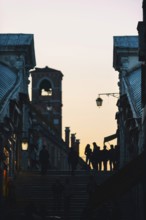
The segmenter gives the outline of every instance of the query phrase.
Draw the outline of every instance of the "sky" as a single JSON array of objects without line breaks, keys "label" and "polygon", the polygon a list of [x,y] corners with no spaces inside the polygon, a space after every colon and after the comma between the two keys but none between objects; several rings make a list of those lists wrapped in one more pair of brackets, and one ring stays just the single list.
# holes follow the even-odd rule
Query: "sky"
[{"label": "sky", "polygon": [[[29,33],[34,35],[36,62],[36,67],[42,68],[46,66],[59,70],[63,73],[62,89],[63,109],[63,130],[62,135],[64,140],[64,133],[65,127],[70,127],[71,133],[76,133],[76,139],[80,139],[80,155],[84,158],[84,149],[86,144],[90,144],[92,149],[92,143],[96,142],[102,149],[104,137],[114,134],[117,128],[117,124],[115,118],[115,114],[118,110],[116,105],[117,98],[110,96],[102,95],[103,104],[100,108],[96,106],[96,99],[100,93],[115,93],[119,92],[118,85],[118,72],[113,69],[113,36],[138,35],[137,28],[138,21],[142,21],[142,0],[53,0],[0,0],[0,33]],[[116,139],[106,144],[116,144]]]}]

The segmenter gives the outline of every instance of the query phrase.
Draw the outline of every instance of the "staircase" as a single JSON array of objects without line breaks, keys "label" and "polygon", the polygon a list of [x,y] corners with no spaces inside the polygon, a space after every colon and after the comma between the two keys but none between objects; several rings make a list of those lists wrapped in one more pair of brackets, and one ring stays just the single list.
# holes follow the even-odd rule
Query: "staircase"
[{"label": "staircase", "polygon": [[[37,209],[43,206],[46,207],[46,216],[49,217],[45,219],[52,219],[48,216],[58,216],[58,219],[64,219],[64,215],[63,198],[61,203],[61,207],[59,211],[54,211],[54,200],[52,190],[52,186],[56,178],[60,179],[63,184],[66,178],[70,179],[72,187],[72,195],[70,208],[69,215],[67,220],[79,220],[82,212],[86,204],[88,199],[87,188],[87,184],[89,180],[89,176],[94,173],[91,171],[80,170],[75,172],[75,175],[71,175],[70,171],[55,171],[51,170],[53,171],[48,171],[47,175],[43,176],[37,171],[20,172],[15,181],[16,187],[16,206],[12,209],[11,214],[19,216],[23,216],[25,211],[26,206],[31,203],[34,204]],[[109,172],[101,172],[96,174],[96,179],[98,184],[104,181],[110,175]]]}]

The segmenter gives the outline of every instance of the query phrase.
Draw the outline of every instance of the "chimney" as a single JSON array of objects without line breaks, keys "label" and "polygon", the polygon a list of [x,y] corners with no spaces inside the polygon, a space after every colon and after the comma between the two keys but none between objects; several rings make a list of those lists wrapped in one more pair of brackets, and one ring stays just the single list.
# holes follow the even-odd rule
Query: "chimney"
[{"label": "chimney", "polygon": [[75,150],[76,140],[76,136],[75,138],[76,132],[75,134],[71,134],[71,148],[72,146]]},{"label": "chimney", "polygon": [[79,157],[79,150],[80,140],[78,139],[76,139],[76,150]]},{"label": "chimney", "polygon": [[65,129],[65,142],[69,148],[70,142],[70,129],[71,128],[67,127]]}]

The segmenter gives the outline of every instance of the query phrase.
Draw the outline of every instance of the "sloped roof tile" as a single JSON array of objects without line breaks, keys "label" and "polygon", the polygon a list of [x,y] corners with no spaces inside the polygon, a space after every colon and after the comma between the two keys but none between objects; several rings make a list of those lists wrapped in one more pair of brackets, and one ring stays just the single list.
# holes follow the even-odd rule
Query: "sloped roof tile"
[{"label": "sloped roof tile", "polygon": [[0,34],[0,46],[19,46],[26,45],[30,45],[33,39],[33,35],[31,34]]}]

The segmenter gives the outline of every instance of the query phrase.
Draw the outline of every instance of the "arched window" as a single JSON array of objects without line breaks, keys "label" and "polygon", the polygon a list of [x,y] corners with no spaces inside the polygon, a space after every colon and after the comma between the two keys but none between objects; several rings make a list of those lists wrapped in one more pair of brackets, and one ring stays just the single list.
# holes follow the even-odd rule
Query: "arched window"
[{"label": "arched window", "polygon": [[41,97],[42,96],[52,96],[52,86],[49,80],[45,79],[40,83],[39,89]]}]

